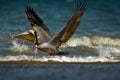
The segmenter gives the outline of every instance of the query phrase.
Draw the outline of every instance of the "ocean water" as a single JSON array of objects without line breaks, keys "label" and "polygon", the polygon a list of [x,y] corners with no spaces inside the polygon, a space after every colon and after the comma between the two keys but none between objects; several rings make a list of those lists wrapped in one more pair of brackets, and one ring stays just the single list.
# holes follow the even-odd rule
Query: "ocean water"
[{"label": "ocean water", "polygon": [[[28,5],[34,8],[35,11],[48,27],[52,33],[53,34],[55,34],[59,32],[64,27],[67,22],[72,16],[74,14],[75,8],[75,4],[76,6],[75,0],[18,0],[11,0],[13,1],[7,0],[0,0],[0,63],[0,79],[2,80],[6,80],[9,78],[9,80],[18,79],[22,80],[27,79],[39,79],[39,78],[47,80],[50,79],[57,79],[72,80],[74,79],[79,80],[80,78],[84,80],[90,80],[88,79],[97,80],[119,80],[120,66],[119,61],[120,63],[120,9],[119,11],[120,5],[120,1],[118,0],[79,0],[87,3],[87,9],[84,14],[80,25],[73,36],[72,37],[69,41],[61,46],[61,50],[69,51],[70,53],[69,55],[55,56],[51,56],[34,48],[33,44],[30,43],[26,41],[17,39],[12,39],[11,36],[13,36],[28,30],[32,29],[32,27],[26,18],[25,11],[25,7]],[[6,62],[12,62],[12,64],[6,64]],[[11,78],[11,73],[16,74],[12,77]],[[31,61],[36,61],[34,65]],[[16,65],[16,61],[21,63],[17,64]],[[25,64],[24,61],[30,62]],[[42,62],[42,63],[35,64],[37,62]],[[60,76],[57,75],[56,72],[59,73]],[[3,75],[7,74],[7,78]],[[50,65],[49,62],[54,62]],[[72,73],[73,71],[73,77],[71,78]],[[49,64],[43,64],[47,62]],[[25,71],[26,75],[23,75]],[[60,64],[62,63],[67,63],[65,64]],[[17,72],[21,72],[17,74],[16,75]],[[80,64],[75,64],[75,63],[79,63]],[[111,77],[107,76],[111,75]],[[23,78],[19,77],[23,76]],[[88,71],[85,70],[87,69]],[[66,72],[63,71],[65,70]],[[26,73],[28,72],[29,74]],[[95,77],[94,75],[95,72]]]}]

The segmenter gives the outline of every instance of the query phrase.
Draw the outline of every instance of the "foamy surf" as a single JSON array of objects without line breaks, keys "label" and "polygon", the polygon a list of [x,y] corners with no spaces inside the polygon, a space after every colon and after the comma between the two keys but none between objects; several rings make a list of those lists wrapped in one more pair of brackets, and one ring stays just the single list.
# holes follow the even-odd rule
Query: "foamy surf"
[{"label": "foamy surf", "polygon": [[20,51],[21,52],[27,50],[29,50],[29,47],[23,44],[24,43],[21,44],[17,42],[19,41],[15,40],[13,41],[12,42],[13,46],[10,48],[13,49],[15,51]]},{"label": "foamy surf", "polygon": [[[28,45],[23,42],[24,43],[20,43],[16,40],[13,40],[12,43],[12,47],[11,45],[10,49],[17,54],[20,54],[18,55],[13,55],[15,56],[10,55],[6,56],[0,56],[0,61],[21,61],[25,60],[30,61],[35,61],[46,62],[50,61],[57,62],[120,62],[120,59],[116,59],[116,56],[113,55],[113,53],[117,55],[118,56],[120,56],[120,45],[118,44],[120,41],[117,37],[117,39],[113,39],[106,37],[102,37],[102,40],[100,36],[99,37],[96,36],[97,37],[93,36],[95,37],[86,37],[72,38],[65,44],[60,47],[62,48],[72,47],[72,49],[70,48],[69,50],[69,48],[67,49],[71,52],[73,52],[72,54],[63,56],[56,56],[58,55],[53,56],[45,55],[40,55],[45,53],[40,52],[34,48],[30,48]],[[85,50],[89,49],[87,48],[91,48],[95,49],[97,51],[95,52],[93,49],[93,52],[92,53],[90,52],[91,53],[87,52],[90,54],[94,53],[97,53],[97,55],[96,56],[88,55],[86,56],[78,55],[81,54],[80,50],[82,49],[76,49],[76,47],[80,46],[79,48],[85,47]],[[25,53],[33,53],[30,56]],[[78,54],[76,54],[74,52],[74,51],[75,49]],[[40,54],[39,55],[39,57],[37,54],[37,57],[34,53]],[[99,40],[98,38],[99,38],[101,39]],[[31,46],[33,46],[32,44]],[[111,43],[113,44],[110,44]]]},{"label": "foamy surf", "polygon": [[29,46],[24,43],[24,41],[21,43],[17,41],[19,40],[13,40],[12,42],[12,46],[10,48],[11,51],[17,54],[21,54],[32,53],[38,53],[37,49],[33,49],[29,47]]},{"label": "foamy surf", "polygon": [[113,38],[115,39],[112,38],[100,36],[93,36],[91,37],[86,37],[72,38],[67,42],[65,46],[74,47],[81,46],[86,48],[86,50],[90,48],[91,48],[98,51],[98,54],[101,50],[102,53],[110,52],[108,53],[116,54],[120,54],[120,39],[118,38]]},{"label": "foamy surf", "polygon": [[[104,53],[104,51],[107,52],[114,54],[120,54],[120,46],[119,42],[120,44],[120,40],[119,38],[113,39],[107,37],[97,36],[96,37],[94,36],[92,37],[86,37],[72,38],[66,43],[61,46],[62,48],[67,47],[71,47],[75,48],[81,46],[79,47],[84,47],[84,48],[87,52],[88,48],[90,50],[91,48],[91,52],[93,49],[93,53],[95,51],[101,52],[100,51]],[[15,52],[15,51],[20,53],[29,52],[33,53],[37,53],[37,50],[33,50],[32,48],[28,47],[28,45],[27,45],[23,42],[24,43],[20,43],[16,40],[13,40],[12,43],[12,45],[10,49]],[[34,45],[29,45],[32,46]],[[99,46],[101,45],[102,47]],[[105,48],[102,48],[103,47]]]},{"label": "foamy surf", "polygon": [[120,38],[113,38],[101,36],[92,36],[88,37],[84,36],[84,37],[75,38],[71,38],[66,44],[69,46],[74,46],[72,47],[81,46],[95,46],[100,45],[109,46],[113,46],[120,47]]},{"label": "foamy surf", "polygon": [[[98,49],[99,44],[100,45],[103,45],[105,47],[111,47],[112,51],[115,51],[119,53],[120,45],[120,39],[118,38],[113,39],[108,37],[99,36],[95,36],[89,37],[83,36],[85,37],[80,37],[76,38],[72,37],[69,41],[61,46],[62,47],[73,47],[82,46],[91,47],[97,49]],[[20,42],[19,44],[17,40],[13,40],[12,42],[13,46],[10,48],[15,49],[16,48],[19,50],[17,51],[22,51],[30,49],[26,44],[25,45],[23,41],[22,45]],[[114,49],[116,50],[113,50]]]},{"label": "foamy surf", "polygon": [[80,57],[76,56],[71,56],[73,57],[69,56],[42,56],[44,57],[35,56],[21,55],[17,56],[8,56],[4,57],[0,56],[0,61],[27,61],[25,60],[30,61],[34,61],[47,62],[51,61],[52,62],[119,62],[120,60],[113,60],[115,59],[111,57],[111,58],[102,57],[98,56],[95,57],[91,56],[86,57],[78,56]]},{"label": "foamy surf", "polygon": [[[101,53],[108,53],[108,52],[112,54],[120,54],[120,48],[119,44],[117,46],[117,43],[119,43],[120,42],[120,40],[117,39],[117,42],[116,40],[115,38],[115,42],[112,38],[111,41],[110,38],[107,38],[103,39],[102,37],[103,41],[102,41],[100,43],[99,39],[96,40],[92,39],[95,37],[90,38],[88,37],[81,37],[77,38],[72,38],[65,44],[61,46],[62,48],[67,47],[71,47],[75,48],[80,46],[81,47],[85,47],[84,50],[90,49],[89,50],[91,49],[92,52],[92,48],[93,49]],[[24,43],[20,43],[16,40],[13,40],[12,42],[12,46],[10,48],[13,52],[22,53],[38,53],[38,51],[31,48],[23,42]],[[107,39],[108,40],[110,41],[106,41],[105,42],[104,41],[105,40]],[[115,46],[112,45],[115,43]],[[107,44],[108,45],[103,44],[105,43]],[[113,42],[112,43],[112,44],[109,43]],[[29,45],[32,46],[34,45]],[[96,37],[94,38],[96,39]],[[101,39],[101,37],[99,38]],[[102,43],[102,42],[104,42],[104,43]],[[96,42],[96,46],[95,44]]]}]

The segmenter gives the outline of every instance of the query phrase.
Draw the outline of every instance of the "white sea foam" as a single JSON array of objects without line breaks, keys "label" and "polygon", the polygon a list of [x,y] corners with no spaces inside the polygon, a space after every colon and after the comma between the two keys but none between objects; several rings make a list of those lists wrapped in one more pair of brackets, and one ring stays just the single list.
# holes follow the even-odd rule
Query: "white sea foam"
[{"label": "white sea foam", "polygon": [[[18,61],[25,60],[32,61],[30,60],[34,61],[49,62],[47,61],[67,62],[118,62],[120,61],[118,58],[116,61],[112,55],[112,53],[118,53],[119,55],[120,51],[120,47],[117,47],[112,45],[108,45],[106,46],[103,44],[102,43],[98,45],[93,45],[92,42],[91,38],[87,37],[81,37],[79,38],[72,38],[68,41],[64,47],[68,47],[68,46],[70,47],[85,46],[89,48],[90,47],[94,48],[98,50],[98,54],[100,55],[96,56],[89,56],[85,57],[80,55],[76,55],[75,53],[75,55],[59,56],[53,56],[45,55],[39,56],[31,55],[33,56],[23,55],[18,55],[14,56],[10,55],[6,56],[2,57],[4,56],[0,56],[0,61]],[[21,52],[25,53],[26,50],[31,51],[34,53],[36,53],[40,54],[36,49],[31,50],[28,46],[23,43],[22,44],[17,42],[15,39],[13,42],[12,40],[12,44],[13,44],[11,48],[11,50],[16,51],[20,52],[18,53],[23,53]]]},{"label": "white sea foam", "polygon": [[[102,56],[102,53],[111,53],[120,54],[120,48],[119,44],[117,46],[117,43],[119,43],[120,42],[119,38],[118,40],[117,38],[117,42],[115,38],[115,42],[112,38],[110,41],[110,38],[106,38],[109,39],[108,44],[109,45],[104,45],[104,43],[101,43],[104,42],[103,36],[102,39],[101,38],[101,36],[99,41],[99,36],[98,38],[95,37],[94,39],[94,35],[92,38],[86,37],[72,38],[65,44],[61,46],[64,47],[70,47],[85,46],[87,48],[91,48],[99,50],[98,52],[100,55],[100,52]],[[38,53],[37,50],[31,50],[31,48],[30,48],[26,45],[23,43],[18,43],[18,41],[17,40],[13,40],[12,43],[11,49],[12,51],[16,51],[20,53],[27,51],[34,53],[32,52],[37,53]],[[110,42],[115,43],[116,43],[116,45],[114,47],[112,43],[111,45],[109,44]],[[96,44],[99,44],[97,45],[94,45],[96,41]],[[97,46],[99,45],[103,45],[102,46]],[[108,43],[106,42],[105,42],[106,44]],[[32,44],[31,46],[33,46]],[[101,41],[100,40],[101,40],[103,40]]]},{"label": "white sea foam", "polygon": [[108,57],[113,56],[110,54],[120,54],[120,47],[107,46],[99,45],[98,46],[98,52],[101,57],[104,56],[104,57]]},{"label": "white sea foam", "polygon": [[[71,38],[66,44],[66,46],[73,47],[82,46],[86,46],[86,48],[90,48],[97,49],[99,54],[101,55],[99,56],[105,55],[106,56],[110,56],[111,53],[118,54],[120,54],[120,47],[119,42],[120,44],[120,39],[116,38],[118,39],[113,39],[105,37],[95,37],[93,36],[92,38],[86,37],[75,38]],[[97,45],[94,45],[95,44]]]},{"label": "white sea foam", "polygon": [[44,57],[34,56],[20,55],[18,56],[8,56],[4,57],[0,56],[0,61],[19,61],[23,60],[32,61],[37,61],[46,62],[50,61],[57,62],[119,62],[120,60],[114,60],[112,59],[113,58],[109,59],[105,57],[96,57],[98,56],[94,57],[92,56],[84,57],[78,56],[80,57],[72,56],[74,57],[64,56],[42,56]]},{"label": "white sea foam", "polygon": [[80,38],[71,38],[66,44],[66,45],[71,47],[82,46],[88,46],[92,45],[91,42],[90,38],[86,37],[82,37]]},{"label": "white sea foam", "polygon": [[17,52],[21,53],[26,51],[30,51],[30,48],[26,45],[23,43],[21,44],[20,42],[19,44],[17,40],[13,40],[12,42],[12,46],[9,48],[12,50],[16,52]]},{"label": "white sea foam", "polygon": [[120,47],[120,39],[118,38],[113,39],[113,38],[106,37],[100,36],[95,36],[89,37],[83,36],[85,37],[81,37],[75,38],[73,37],[65,44],[72,47],[81,46],[90,46],[95,45],[93,46],[98,45],[102,44],[101,45],[111,46],[115,46]]},{"label": "white sea foam", "polygon": [[99,46],[99,44],[113,46],[119,46],[120,48],[120,38],[113,38],[101,36],[93,36],[92,35],[91,40],[93,44],[98,44]]},{"label": "white sea foam", "polygon": [[100,57],[111,57],[111,52],[112,48],[110,47],[105,47],[102,45],[98,45],[98,52]]}]

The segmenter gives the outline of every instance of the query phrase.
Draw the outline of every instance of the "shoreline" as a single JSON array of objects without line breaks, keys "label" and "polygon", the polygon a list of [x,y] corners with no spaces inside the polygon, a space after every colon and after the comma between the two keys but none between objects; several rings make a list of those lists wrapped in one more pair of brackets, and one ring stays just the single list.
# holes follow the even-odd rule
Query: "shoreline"
[{"label": "shoreline", "polygon": [[24,60],[20,61],[0,61],[0,64],[120,64],[120,62],[64,62],[50,61],[45,62],[39,61],[31,61]]}]

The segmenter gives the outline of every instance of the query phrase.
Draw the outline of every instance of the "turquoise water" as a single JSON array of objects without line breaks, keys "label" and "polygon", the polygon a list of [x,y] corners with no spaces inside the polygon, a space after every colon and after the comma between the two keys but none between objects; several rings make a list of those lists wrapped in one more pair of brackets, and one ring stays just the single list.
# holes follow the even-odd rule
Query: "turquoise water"
[{"label": "turquoise water", "polygon": [[[75,5],[75,1],[73,0],[18,0],[0,0],[0,61],[19,61],[24,60],[31,61],[37,61],[46,62],[51,61],[56,62],[82,62],[80,63],[89,62],[109,62],[113,63],[116,62],[120,62],[120,9],[119,11],[120,5],[120,1],[118,0],[82,0],[87,3],[87,9],[84,14],[80,25],[71,39],[65,44],[61,46],[61,49],[65,50],[70,52],[70,54],[65,56],[51,56],[47,54],[37,50],[33,47],[33,44],[29,43],[29,42],[17,39],[13,39],[10,37],[21,33],[28,30],[32,29],[31,25],[30,24],[26,18],[25,12],[24,11],[26,6],[29,5],[34,8],[35,11],[48,27],[53,34],[55,34],[59,32],[64,27],[67,22],[72,16],[74,13]],[[79,80],[79,78],[74,77],[78,77],[80,72],[76,70],[78,70],[82,65],[84,74],[85,75],[81,75],[82,79],[87,80],[89,79],[83,77],[86,75],[93,80],[99,79],[108,79],[110,80],[110,78],[104,76],[103,78],[98,75],[102,75],[102,72],[96,71],[100,66],[101,65],[97,65],[93,64],[91,65],[96,69],[92,68],[92,73],[86,71],[84,72],[87,68],[85,67],[90,65],[88,64],[84,66],[81,64],[76,64],[66,65],[61,68],[60,69],[58,64],[54,64],[56,68],[58,69],[54,70],[54,66],[50,66],[50,71],[52,70],[54,71],[48,74],[49,77],[57,71],[60,72],[65,69],[66,69],[66,73],[61,74],[63,77],[60,77],[61,80],[65,76],[67,80],[74,79]],[[119,80],[120,78],[118,74],[119,73],[119,65],[113,64],[107,65],[109,64],[105,64],[102,68],[103,72],[107,72],[104,75],[108,76],[111,72],[115,72],[116,74],[111,75],[111,80]],[[30,66],[26,64],[22,66],[24,67],[19,71],[25,70],[27,73],[26,66],[27,65],[29,68],[28,72],[34,67],[35,69],[36,70],[46,72],[48,71],[41,67],[41,65],[37,64],[37,68],[33,66],[31,64]],[[5,74],[0,72],[0,75],[2,75],[1,79],[5,79],[3,75],[7,74],[6,69],[1,66],[1,68],[0,68],[4,73]],[[69,68],[72,72],[75,68],[76,72],[73,73],[76,74],[72,77],[74,78],[68,77],[66,77],[71,75],[73,74],[65,75],[65,74],[69,73]],[[12,65],[10,65],[10,67],[8,71],[8,77],[10,77],[9,75],[11,71]],[[16,68],[21,65],[16,65],[14,70],[16,71],[12,73],[15,73],[20,70],[17,70]],[[20,74],[16,74],[15,78],[15,80],[17,76],[23,76],[22,71]],[[91,75],[96,72],[96,76],[92,79]],[[70,67],[71,68],[68,67],[73,65],[74,66],[81,66],[76,68]],[[36,73],[32,70],[36,75],[37,77],[40,72],[36,72]],[[56,74],[55,77],[49,79],[54,79],[58,77]],[[27,76],[32,75],[32,73],[30,74],[24,76]],[[90,70],[91,72],[91,66],[90,68],[89,66]],[[3,65],[2,62],[0,65]],[[39,70],[38,67],[39,67],[41,68]],[[108,72],[105,71],[108,69]],[[44,66],[48,66],[47,64]],[[22,77],[25,78],[26,80],[26,77]],[[37,79],[39,78],[38,76]]]}]

